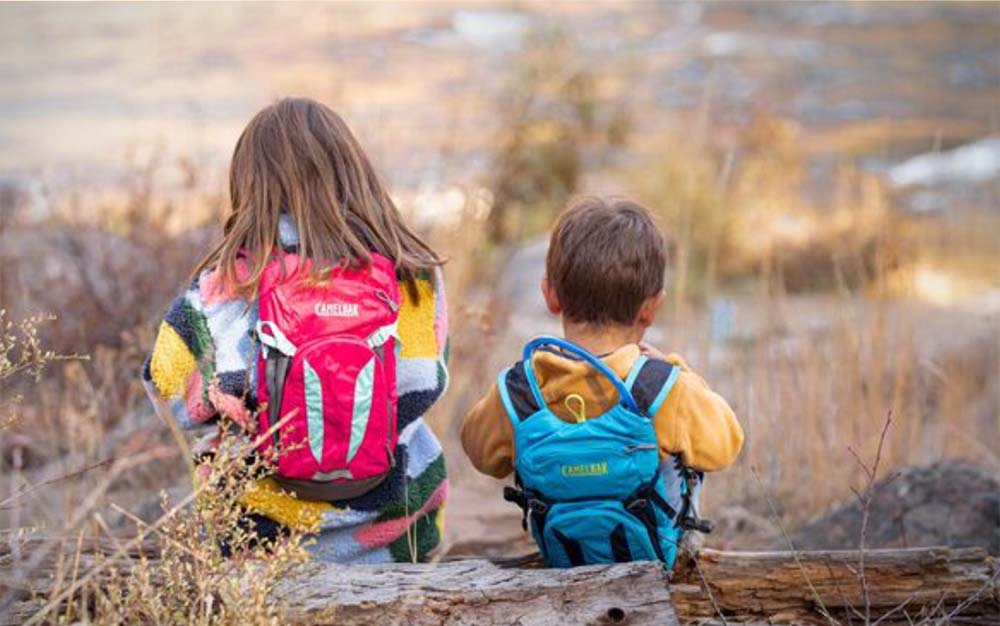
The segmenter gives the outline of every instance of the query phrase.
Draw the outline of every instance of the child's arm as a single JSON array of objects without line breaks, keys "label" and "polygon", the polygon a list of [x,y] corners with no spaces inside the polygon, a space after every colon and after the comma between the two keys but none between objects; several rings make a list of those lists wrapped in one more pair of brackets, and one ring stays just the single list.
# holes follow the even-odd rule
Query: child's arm
[{"label": "child's arm", "polygon": [[513,472],[514,449],[513,440],[513,429],[509,418],[504,408],[495,382],[486,396],[479,401],[465,417],[461,435],[463,448],[475,468],[482,473],[498,478],[504,478]]},{"label": "child's arm", "polygon": [[192,304],[185,292],[174,300],[164,320],[159,327],[152,352],[147,359],[142,372],[143,383],[156,411],[157,416],[164,420],[174,419],[181,428],[189,429],[211,420],[217,413],[209,400],[206,377],[210,380],[211,370],[207,365],[212,362],[210,333],[204,312]]},{"label": "child's arm", "polygon": [[733,411],[724,398],[712,391],[702,377],[691,371],[682,358],[677,354],[663,355],[647,346],[643,346],[645,352],[650,356],[668,361],[681,369],[673,388],[654,417],[654,422],[661,451],[666,454],[681,454],[685,464],[698,471],[715,471],[723,469],[733,463],[741,450],[744,439],[743,431]]},{"label": "child's arm", "polygon": [[243,400],[253,383],[246,373],[254,355],[254,346],[250,337],[251,321],[245,300],[215,291],[216,281],[209,270],[194,280],[173,302],[159,327],[153,350],[144,367],[142,375],[145,386],[160,416],[173,417],[182,429],[197,429],[213,421],[221,414],[248,429],[253,429],[253,419]]}]

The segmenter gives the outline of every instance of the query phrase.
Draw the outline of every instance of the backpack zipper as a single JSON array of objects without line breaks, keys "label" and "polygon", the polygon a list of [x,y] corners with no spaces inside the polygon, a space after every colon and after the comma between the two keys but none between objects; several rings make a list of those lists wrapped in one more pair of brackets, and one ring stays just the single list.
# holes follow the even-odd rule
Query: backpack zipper
[{"label": "backpack zipper", "polygon": [[394,301],[392,299],[384,290],[378,289],[374,291],[375,296],[389,307],[392,312],[394,313],[398,312],[400,305]]},{"label": "backpack zipper", "polygon": [[658,444],[638,444],[636,445],[630,445],[625,447],[624,450],[625,453],[629,454],[640,451],[647,450],[654,450],[658,448]]}]

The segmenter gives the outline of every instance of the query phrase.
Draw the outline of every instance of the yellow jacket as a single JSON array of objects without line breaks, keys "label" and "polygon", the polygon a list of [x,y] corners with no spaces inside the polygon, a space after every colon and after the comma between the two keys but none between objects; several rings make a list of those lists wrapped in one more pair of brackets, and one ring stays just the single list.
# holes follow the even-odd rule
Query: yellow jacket
[{"label": "yellow jacket", "polygon": [[[671,454],[680,454],[685,464],[698,471],[718,471],[732,464],[740,452],[744,438],[742,429],[728,403],[711,389],[699,375],[691,371],[680,356],[671,353],[666,360],[681,368],[676,382],[653,419],[662,459]],[[618,394],[611,382],[587,364],[549,351],[537,351],[531,360],[543,396],[550,410],[566,422],[576,420],[563,401],[571,394],[581,395],[588,418],[602,414],[618,402]],[[515,455],[512,424],[505,410],[496,383],[465,417],[461,436],[464,450],[478,471],[502,479],[512,473]],[[637,345],[629,344],[601,358],[623,380],[641,353]]]}]

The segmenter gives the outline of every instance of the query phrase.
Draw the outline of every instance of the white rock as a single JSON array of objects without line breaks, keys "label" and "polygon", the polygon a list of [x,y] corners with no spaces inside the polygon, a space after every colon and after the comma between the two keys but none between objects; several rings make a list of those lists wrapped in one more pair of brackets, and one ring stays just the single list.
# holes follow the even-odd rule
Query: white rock
[{"label": "white rock", "polygon": [[458,37],[464,41],[475,46],[488,49],[512,50],[518,47],[531,26],[531,20],[527,15],[515,12],[493,11],[461,10],[455,12],[452,18],[452,27]]},{"label": "white rock", "polygon": [[927,153],[913,157],[889,169],[888,178],[895,187],[925,186],[960,183],[980,183],[989,181],[1000,175],[1000,136],[991,136],[973,143],[967,144],[948,151]]}]

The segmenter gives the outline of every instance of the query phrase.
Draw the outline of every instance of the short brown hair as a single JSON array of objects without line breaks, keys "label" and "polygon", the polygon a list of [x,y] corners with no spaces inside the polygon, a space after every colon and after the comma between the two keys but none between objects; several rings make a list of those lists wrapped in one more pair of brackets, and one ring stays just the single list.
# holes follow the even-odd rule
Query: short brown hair
[{"label": "short brown hair", "polygon": [[558,219],[552,232],[546,260],[547,279],[557,295],[565,317],[572,322],[599,325],[630,325],[635,323],[642,303],[663,290],[666,261],[665,241],[647,210],[637,203],[623,198],[582,197],[572,201],[567,209]]}]

